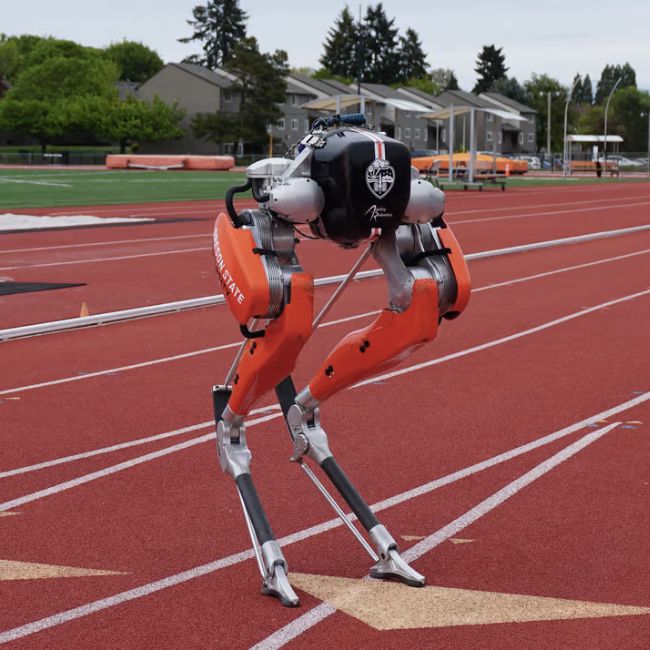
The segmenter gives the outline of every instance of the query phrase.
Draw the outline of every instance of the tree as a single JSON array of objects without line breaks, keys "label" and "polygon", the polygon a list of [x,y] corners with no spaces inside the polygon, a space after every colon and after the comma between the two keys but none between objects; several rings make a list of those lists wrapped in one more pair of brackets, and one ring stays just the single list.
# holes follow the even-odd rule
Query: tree
[{"label": "tree", "polygon": [[234,47],[232,56],[225,68],[238,79],[231,88],[240,96],[240,107],[236,117],[224,117],[222,113],[204,114],[193,119],[192,130],[196,136],[217,142],[241,140],[261,146],[266,142],[268,125],[276,123],[282,116],[282,110],[277,106],[285,101],[286,83],[284,77],[288,72],[287,53],[278,49],[272,54],[260,53],[256,39],[251,37]]},{"label": "tree", "polygon": [[430,77],[433,82],[442,90],[458,90],[459,88],[455,74],[451,69],[439,68],[431,70]]},{"label": "tree", "polygon": [[496,48],[496,45],[483,46],[483,48],[477,57],[475,72],[479,75],[473,91],[478,94],[488,91],[492,84],[500,79],[504,78],[508,69],[505,65],[505,56],[502,52],[502,48]]},{"label": "tree", "polygon": [[68,106],[68,121],[77,128],[93,134],[102,139],[119,144],[121,153],[125,153],[127,146],[137,143],[174,139],[183,135],[184,131],[179,125],[186,112],[175,105],[168,105],[157,96],[150,102],[129,97],[124,100],[94,96],[86,96],[77,99]]},{"label": "tree", "polygon": [[515,77],[502,77],[502,78],[494,82],[490,89],[490,92],[496,92],[523,104],[527,103],[527,93]]},{"label": "tree", "polygon": [[351,79],[356,78],[359,71],[360,42],[359,33],[359,25],[356,24],[347,4],[328,32],[324,46],[324,51],[319,60],[324,69],[328,71],[329,76],[338,76]]},{"label": "tree", "polygon": [[636,73],[629,63],[625,63],[623,66],[619,65],[606,65],[601,74],[597,87],[595,98],[595,104],[601,104],[605,103],[617,80],[621,79],[617,89],[629,87],[636,88]]},{"label": "tree", "polygon": [[582,96],[583,88],[581,75],[577,72],[574,78],[572,86],[573,88],[573,97],[576,104],[582,103]]},{"label": "tree", "polygon": [[609,118],[613,121],[608,121],[608,131],[622,136],[624,140],[625,150],[634,152],[647,151],[648,141],[648,113],[650,109],[650,94],[639,90],[631,86],[627,86],[613,95]]},{"label": "tree", "polygon": [[363,78],[366,82],[385,84],[390,84],[400,81],[400,56],[398,48],[398,30],[394,25],[395,19],[388,20],[381,1],[374,7],[368,6],[362,29],[361,38],[363,42],[364,66]]},{"label": "tree", "polygon": [[120,79],[126,81],[141,83],[147,80],[157,73],[165,65],[157,53],[141,43],[133,41],[124,40],[118,43],[113,43],[104,50],[107,57],[118,65],[120,69]]},{"label": "tree", "polygon": [[400,36],[400,47],[399,51],[400,61],[400,76],[401,80],[411,79],[426,78],[427,74],[427,70],[426,55],[423,50],[418,34],[413,29],[408,28],[404,36]]},{"label": "tree", "polygon": [[[551,92],[551,147],[553,151],[561,151],[563,147],[563,120],[565,105],[568,94],[568,90],[557,80],[545,74],[533,74],[531,78],[524,83],[526,94],[526,103],[538,112],[536,123],[538,143],[547,143],[548,93]],[[569,117],[573,117],[572,112]]]},{"label": "tree", "polygon": [[182,43],[189,43],[197,40],[202,43],[203,55],[194,55],[187,58],[184,62],[197,63],[213,70],[229,62],[233,55],[235,47],[246,38],[246,22],[248,18],[247,13],[240,8],[238,0],[207,0],[206,5],[197,5],[193,10],[193,19],[186,22],[193,28],[193,34],[189,37],[178,39]]},{"label": "tree", "polygon": [[586,74],[582,82],[582,87],[581,91],[580,104],[589,105],[593,104],[593,92],[592,83],[589,74]]},{"label": "tree", "polygon": [[40,142],[42,151],[45,152],[48,143],[73,131],[78,127],[79,108],[74,105],[85,97],[96,97],[108,101],[117,97],[115,85],[118,75],[117,66],[112,62],[96,58],[77,59],[58,56],[27,68],[20,73],[15,83],[0,104],[0,130],[18,133],[33,137]]},{"label": "tree", "polygon": [[430,76],[426,76],[424,77],[420,77],[408,79],[402,84],[407,88],[411,87],[417,89],[430,95],[437,95],[443,90],[436,82],[432,80]]}]

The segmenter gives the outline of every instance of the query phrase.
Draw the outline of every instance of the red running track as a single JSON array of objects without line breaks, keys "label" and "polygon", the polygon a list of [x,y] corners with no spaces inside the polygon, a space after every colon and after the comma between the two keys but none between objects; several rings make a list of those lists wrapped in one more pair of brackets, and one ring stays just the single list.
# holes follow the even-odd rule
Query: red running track
[{"label": "red running track", "polygon": [[[189,203],[155,204],[128,206],[100,206],[59,210],[52,214],[147,215],[162,219],[175,217],[199,220],[141,225],[68,229],[61,231],[33,232],[2,235],[3,246],[0,252],[0,276],[22,282],[82,283],[86,286],[34,293],[17,294],[0,298],[0,328],[79,316],[82,303],[86,303],[91,314],[216,294],[219,290],[214,278],[210,248],[210,236],[214,215],[224,206],[218,201],[200,201]],[[524,188],[512,189],[505,193],[449,193],[447,216],[467,253],[611,229],[650,223],[650,183],[636,183],[604,186],[576,186],[544,189]],[[303,240],[298,249],[303,266],[317,277],[346,273],[359,255],[359,251],[345,251],[324,242]]]},{"label": "red running track", "polygon": [[[377,502],[514,448],[640,396],[649,390],[650,304],[649,235],[641,235],[473,263],[475,294],[464,318],[443,325],[438,340],[405,362],[406,368],[457,353],[458,357],[345,392],[324,405],[324,422],[336,454],[370,502]],[[0,479],[1,502],[24,501],[0,519],[3,541],[0,559],[120,571],[121,575],[3,582],[0,628],[23,647],[250,647],[321,604],[316,597],[301,592],[302,608],[290,611],[257,594],[259,581],[253,561],[231,558],[249,546],[231,482],[218,469],[212,440],[64,489],[56,486],[208,433],[213,428],[205,428]],[[211,421],[209,387],[223,377],[235,350],[199,351],[237,340],[225,309],[214,308],[4,343],[0,379],[0,412],[4,442],[1,472]],[[458,545],[447,539],[413,563],[434,586],[649,607],[647,566],[650,556],[647,502],[648,401],[608,419],[624,423],[454,535],[472,541]],[[293,646],[428,647],[641,647],[650,632],[648,615],[379,631],[340,611],[314,627],[303,626]],[[595,429],[587,428],[381,512],[381,518],[406,550],[415,543],[400,536],[427,537]],[[288,436],[277,419],[250,428],[254,475],[279,537],[331,519],[330,511],[288,459]],[[285,547],[293,572],[354,578],[365,576],[370,563],[346,531],[336,528]],[[380,308],[385,298],[382,281],[356,282],[327,318],[336,321]],[[337,339],[366,317],[328,326],[317,333],[306,350],[296,377],[301,385]],[[68,621],[59,613],[113,596],[112,606]],[[608,302],[594,312],[523,335],[530,329]],[[156,580],[171,576],[178,584],[149,594]],[[39,633],[19,626],[51,616]],[[231,566],[220,568],[208,564],[230,556]],[[115,368],[159,360],[154,364],[119,371]],[[193,352],[195,356],[165,361],[160,358]],[[203,566],[202,578],[183,572]],[[323,302],[330,289],[321,289],[317,297]],[[126,603],[124,593],[139,588]]]}]

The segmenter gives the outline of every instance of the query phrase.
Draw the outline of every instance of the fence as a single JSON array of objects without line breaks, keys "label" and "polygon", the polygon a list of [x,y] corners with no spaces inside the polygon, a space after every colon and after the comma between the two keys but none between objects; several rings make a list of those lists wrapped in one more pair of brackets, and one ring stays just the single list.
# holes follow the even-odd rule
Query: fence
[{"label": "fence", "polygon": [[71,150],[53,153],[45,153],[25,151],[11,152],[0,152],[0,164],[11,165],[104,165],[107,153],[104,151],[77,151]]}]

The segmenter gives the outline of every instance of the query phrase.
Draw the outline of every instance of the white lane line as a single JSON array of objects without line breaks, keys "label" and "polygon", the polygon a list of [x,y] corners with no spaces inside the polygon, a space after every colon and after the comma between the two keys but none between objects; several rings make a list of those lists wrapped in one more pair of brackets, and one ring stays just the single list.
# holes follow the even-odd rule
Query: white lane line
[{"label": "white lane line", "polygon": [[[146,367],[210,353],[239,346],[240,341],[219,346],[206,348],[119,367],[62,378],[24,386],[0,390],[0,396],[20,392],[56,385],[83,380],[99,376],[108,375],[124,371]],[[561,268],[546,272],[513,279],[473,289],[472,293],[476,293],[553,275],[607,263],[647,253],[650,249],[645,249],[631,253],[602,259],[586,263]],[[382,310],[376,310],[323,323],[319,327],[327,327],[378,314]]]},{"label": "white lane line", "polygon": [[[157,592],[215,572],[223,568],[241,563],[254,557],[253,550],[246,550],[196,567],[98,600],[92,601],[78,607],[49,616],[0,633],[0,643],[11,641],[28,636],[37,632],[55,627],[64,623],[82,618],[96,612],[150,595]],[[450,477],[457,476],[461,478],[493,466],[497,458],[509,459],[574,432],[594,422],[609,418],[616,414],[630,409],[650,399],[650,391],[623,403],[518,448],[440,479],[436,482],[446,485],[454,481]],[[341,526],[342,522],[337,518],[284,537],[278,540],[283,547]],[[373,511],[380,510],[375,504]],[[401,497],[397,494],[394,499]]]},{"label": "white lane line", "polygon": [[[210,420],[170,431],[120,443],[109,446],[37,463],[10,470],[0,472],[0,479],[40,470],[75,461],[147,444],[148,443],[182,435],[191,432],[207,428],[214,427],[214,420]],[[255,409],[250,412],[250,416],[271,411],[276,411],[280,409],[279,404],[273,404],[268,406]]]},{"label": "white lane line", "polygon": [[0,254],[12,254],[30,252],[37,252],[53,250],[91,247],[100,246],[109,246],[119,244],[128,244],[148,242],[168,241],[172,240],[198,238],[210,239],[210,233],[205,234],[185,235],[135,239],[94,242],[79,244],[71,244],[52,246],[29,248],[0,250]]},{"label": "white lane line", "polygon": [[[413,365],[398,371],[371,378],[353,385],[351,389],[409,373],[484,350],[560,324],[610,306],[624,302],[650,293],[649,289],[645,291],[627,296],[576,312],[567,316],[515,334],[422,363]],[[84,476],[0,504],[0,511],[7,510],[29,502],[49,496],[106,475],[104,472],[111,474],[141,463],[178,450],[176,446],[155,451],[153,456],[148,454]],[[261,421],[267,421],[281,416],[281,412],[270,416]],[[193,439],[195,445],[210,438],[202,437]],[[53,461],[43,461],[47,463],[61,464],[66,461],[57,459]],[[18,473],[21,468],[7,471]],[[132,446],[140,444],[139,440],[135,440]],[[125,448],[131,444],[127,442],[120,448]],[[94,455],[99,455],[103,450],[98,450]],[[160,436],[167,437],[168,433],[160,434]],[[191,439],[182,444],[192,443]]]},{"label": "white lane line", "polygon": [[[533,482],[573,456],[620,425],[620,421],[592,432],[566,447],[507,485],[450,523],[411,547],[402,554],[404,560],[411,563],[490,512]],[[251,650],[277,650],[336,612],[334,607],[326,603],[322,603],[273,633],[252,647]]]},{"label": "white lane line", "polygon": [[[596,203],[605,203],[612,202],[616,203],[621,201],[621,197],[615,197],[613,198],[605,198],[588,200],[572,201],[567,201],[556,203],[533,204],[524,206],[518,205],[506,207],[503,206],[490,208],[486,207],[481,207],[480,209],[462,210],[457,210],[446,213],[448,215],[457,215],[478,213],[481,214],[488,212],[508,211],[515,210],[540,208],[561,207],[573,205],[582,205]],[[640,195],[638,196],[630,197],[634,200],[650,198],[650,195]]]},{"label": "white lane line", "polygon": [[428,361],[367,379],[354,384],[351,388],[356,388],[413,372],[476,352],[491,348],[559,325],[602,309],[650,294],[650,288],[642,291],[590,307],[542,324],[483,344]]},{"label": "white lane line", "polygon": [[[185,449],[215,439],[217,435],[213,432],[199,437],[190,439],[177,444],[154,451],[149,453],[102,469],[49,487],[27,495],[22,496],[0,504],[0,512],[12,509],[10,504],[26,504],[70,489],[144,463]],[[281,417],[283,413],[279,412],[252,420],[247,424],[251,426]]]},{"label": "white lane line", "polygon": [[[472,224],[477,223],[528,218],[543,216],[554,216],[564,214],[569,214],[587,212],[599,212],[605,210],[613,210],[612,206],[604,206],[600,207],[594,206],[584,208],[574,208],[567,210],[546,211],[529,213],[512,215],[503,215],[491,217],[473,219],[455,220],[448,220],[449,225]],[[645,201],[641,202],[620,204],[616,205],[616,209],[641,206],[650,205],[650,201]]]},{"label": "white lane line", "polygon": [[125,260],[158,256],[162,256],[209,250],[209,246],[205,247],[185,249],[180,249],[168,251],[140,254],[88,259],[53,262],[49,263],[34,264],[14,266],[0,267],[0,271],[29,269],[49,267],[54,267],[92,263],[118,261]]},{"label": "white lane line", "polygon": [[[99,376],[110,375],[124,371],[142,368],[210,353],[227,349],[237,348],[242,344],[240,340],[235,342],[213,347],[205,348],[175,355],[108,369],[39,383],[15,388],[5,389],[0,392],[0,396],[13,393],[20,392],[56,385],[84,380]],[[328,327],[378,314],[380,310],[377,310],[321,323],[317,329],[324,327]]]}]

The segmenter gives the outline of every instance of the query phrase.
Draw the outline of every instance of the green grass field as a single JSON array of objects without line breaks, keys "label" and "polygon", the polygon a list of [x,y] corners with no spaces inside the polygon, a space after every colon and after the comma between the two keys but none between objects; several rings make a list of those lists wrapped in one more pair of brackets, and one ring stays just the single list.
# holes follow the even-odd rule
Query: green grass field
[{"label": "green grass field", "polygon": [[[24,169],[0,169],[0,209],[72,206],[195,200],[204,199],[223,199],[228,188],[243,182],[245,174],[238,172],[198,172],[117,170],[109,171],[102,168],[88,171],[59,169],[53,170],[39,168],[34,170]],[[546,187],[554,185],[633,182],[648,180],[644,178],[559,178],[510,177],[507,183],[509,187],[533,186]],[[447,190],[462,189],[462,185],[448,185],[441,179]],[[492,187],[488,185],[486,191],[501,191],[498,186]]]},{"label": "green grass field", "polygon": [[223,199],[228,188],[243,182],[245,174],[237,172],[214,172],[127,171],[98,169],[90,171],[68,170],[47,170],[42,168],[34,170],[0,170],[0,210],[16,208],[72,206],[174,201],[206,199]]}]

